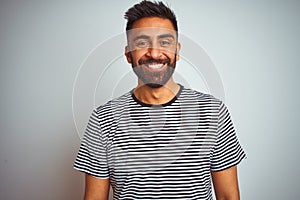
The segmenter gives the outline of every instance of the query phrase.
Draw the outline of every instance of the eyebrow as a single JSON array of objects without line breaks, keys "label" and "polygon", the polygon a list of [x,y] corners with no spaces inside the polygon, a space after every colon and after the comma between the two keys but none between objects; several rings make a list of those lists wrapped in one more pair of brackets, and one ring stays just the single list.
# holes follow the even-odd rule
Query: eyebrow
[{"label": "eyebrow", "polygon": [[135,41],[141,39],[149,39],[150,37],[151,36],[143,35],[138,35],[140,36],[136,36],[133,40]]},{"label": "eyebrow", "polygon": [[[171,34],[163,34],[158,36],[159,39],[166,38],[170,38],[175,39],[175,37]],[[149,39],[150,37],[151,36],[143,35],[138,35],[140,36],[136,36],[133,40],[135,41],[141,39]]]},{"label": "eyebrow", "polygon": [[166,38],[170,38],[175,39],[175,37],[171,34],[163,34],[158,36],[159,39]]}]

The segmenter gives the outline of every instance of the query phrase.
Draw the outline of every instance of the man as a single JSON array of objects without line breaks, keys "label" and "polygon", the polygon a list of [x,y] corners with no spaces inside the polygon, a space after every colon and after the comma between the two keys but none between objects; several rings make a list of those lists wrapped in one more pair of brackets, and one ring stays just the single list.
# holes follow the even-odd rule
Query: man
[{"label": "man", "polygon": [[108,200],[109,186],[113,187],[114,199],[196,199],[212,199],[211,179],[212,180],[217,199],[235,200],[239,198],[237,171],[237,164],[244,158],[245,154],[238,141],[226,106],[219,100],[211,96],[184,87],[174,82],[172,75],[176,66],[176,62],[179,58],[180,46],[178,39],[176,18],[173,12],[161,2],[142,1],[128,10],[125,15],[127,22],[127,38],[128,44],[125,50],[126,57],[138,78],[138,84],[135,89],[95,109],[89,121],[74,167],[80,171],[84,172],[86,177],[85,200]]}]

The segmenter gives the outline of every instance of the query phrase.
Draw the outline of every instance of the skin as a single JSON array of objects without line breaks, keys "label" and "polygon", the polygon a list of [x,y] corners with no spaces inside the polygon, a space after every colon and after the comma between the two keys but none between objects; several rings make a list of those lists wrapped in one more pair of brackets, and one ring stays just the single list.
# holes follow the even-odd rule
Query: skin
[{"label": "skin", "polygon": [[[180,43],[175,42],[176,47],[171,51],[167,51],[162,48],[156,48],[156,42],[158,39],[155,35],[151,35],[152,42],[154,43],[146,48],[133,48],[132,46],[130,35],[128,45],[125,49],[125,55],[128,62],[134,66],[137,66],[140,59],[146,59],[150,58],[157,59],[164,59],[169,58],[172,63],[179,60]],[[169,102],[178,93],[180,86],[174,82],[173,76],[161,87],[157,88],[152,88],[144,84],[142,80],[138,78],[138,84],[134,91],[135,96],[141,101],[148,104],[163,104]],[[215,193],[218,200],[240,200],[238,182],[237,167],[235,166],[228,169],[216,172],[211,172]],[[100,179],[86,174],[85,196],[84,200],[107,200],[109,192],[109,179]],[[152,27],[167,30],[175,30],[170,20],[156,17],[149,17],[147,18],[143,18],[135,22],[133,26],[134,29],[140,29]],[[146,72],[149,69],[145,69]]]},{"label": "skin", "polygon": [[238,200],[240,199],[238,183],[237,166],[235,166],[228,169],[216,172],[211,172],[212,176],[212,179],[216,196],[217,200]]},{"label": "skin", "polygon": [[85,174],[85,191],[84,200],[108,200],[110,182],[109,179],[106,179],[96,178],[88,174]]},{"label": "skin", "polygon": [[[135,96],[141,101],[148,104],[161,104],[169,102],[177,93],[181,87],[175,83],[172,76],[163,87],[157,88],[151,88],[146,85],[138,78],[138,85],[134,91]],[[150,57],[154,59],[164,59],[169,58],[171,61],[171,63],[179,60],[180,43],[176,43],[177,47],[172,51],[165,50],[151,46],[150,48],[139,49],[135,49],[131,51],[128,50],[133,48],[131,48],[131,44],[129,41],[129,45],[125,48],[125,53],[128,63],[135,65],[138,65],[138,60],[142,59],[146,59]],[[170,20],[156,17],[150,17],[148,18],[143,18],[135,22],[133,26],[134,29],[144,29],[149,30],[146,28],[153,27],[158,29],[168,29],[173,31],[174,38],[176,37],[173,26]],[[154,35],[153,41],[156,39]],[[177,56],[175,58],[175,52]],[[129,52],[131,52],[131,57]]]}]

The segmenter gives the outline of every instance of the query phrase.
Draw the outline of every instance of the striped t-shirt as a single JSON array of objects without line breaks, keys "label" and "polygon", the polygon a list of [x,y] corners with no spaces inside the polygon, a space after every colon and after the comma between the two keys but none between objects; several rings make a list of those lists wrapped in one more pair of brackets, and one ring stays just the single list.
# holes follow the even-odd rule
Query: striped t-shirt
[{"label": "striped t-shirt", "polygon": [[239,143],[228,111],[225,105],[219,100],[210,95],[204,94],[181,86],[180,92],[169,102],[162,105],[151,105],[140,102],[131,91],[99,107],[93,111],[84,135],[80,149],[74,164],[74,168],[98,178],[109,178],[114,192],[114,199],[122,200],[173,199],[191,200],[212,199],[211,171],[220,171],[236,165],[244,158],[245,154]]}]

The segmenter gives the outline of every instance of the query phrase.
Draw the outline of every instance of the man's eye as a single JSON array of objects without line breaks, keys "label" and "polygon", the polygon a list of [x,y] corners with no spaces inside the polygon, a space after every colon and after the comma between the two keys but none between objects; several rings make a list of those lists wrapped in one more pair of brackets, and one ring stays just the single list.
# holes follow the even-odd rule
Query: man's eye
[{"label": "man's eye", "polygon": [[170,46],[171,44],[171,42],[166,40],[160,42],[161,46],[166,47],[166,46]]},{"label": "man's eye", "polygon": [[144,47],[148,47],[150,43],[147,41],[139,41],[136,43],[137,47],[142,48]]}]

